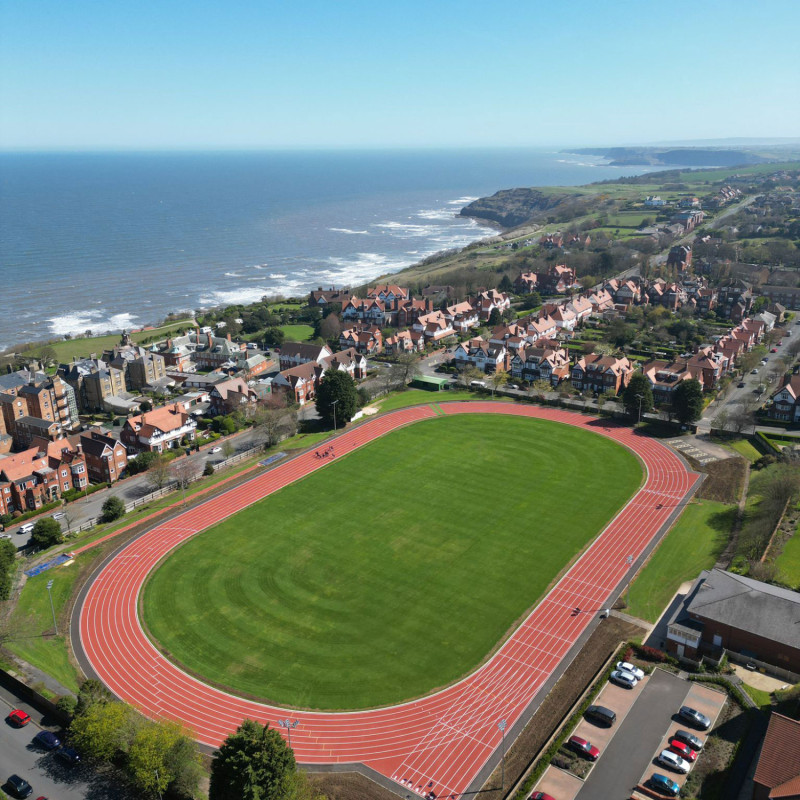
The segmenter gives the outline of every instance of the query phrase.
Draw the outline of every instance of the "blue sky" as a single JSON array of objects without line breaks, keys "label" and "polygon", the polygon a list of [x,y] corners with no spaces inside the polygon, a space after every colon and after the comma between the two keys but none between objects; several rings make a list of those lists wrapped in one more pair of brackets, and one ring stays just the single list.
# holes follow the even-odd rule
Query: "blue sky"
[{"label": "blue sky", "polygon": [[404,147],[598,145],[713,138],[800,136],[800,4],[797,0],[672,2],[576,0],[488,3],[484,1],[274,0],[217,2],[170,0],[8,0],[0,6],[0,148],[52,149],[97,148]]}]

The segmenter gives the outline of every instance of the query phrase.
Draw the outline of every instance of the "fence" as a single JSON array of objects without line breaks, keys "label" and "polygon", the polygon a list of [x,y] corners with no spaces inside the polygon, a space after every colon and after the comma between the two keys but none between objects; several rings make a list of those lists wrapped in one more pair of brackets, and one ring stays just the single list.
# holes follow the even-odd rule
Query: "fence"
[{"label": "fence", "polygon": [[725,650],[729,661],[749,669],[755,668],[758,671],[778,678],[792,684],[800,682],[800,675],[785,669],[729,650]]}]

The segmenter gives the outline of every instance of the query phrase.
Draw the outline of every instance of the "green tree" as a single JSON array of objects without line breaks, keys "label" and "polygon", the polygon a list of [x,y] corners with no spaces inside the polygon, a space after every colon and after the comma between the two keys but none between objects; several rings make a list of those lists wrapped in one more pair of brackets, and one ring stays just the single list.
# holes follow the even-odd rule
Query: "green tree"
[{"label": "green tree", "polygon": [[500,282],[498,287],[499,291],[509,294],[513,292],[514,288],[513,284],[507,274],[504,274]]},{"label": "green tree", "polygon": [[64,539],[59,522],[49,517],[38,520],[35,524],[31,536],[31,541],[38,549],[45,549],[56,544],[63,543]]},{"label": "green tree", "polygon": [[701,417],[703,410],[703,393],[701,384],[695,378],[681,382],[676,388],[673,395],[673,410],[679,422],[684,424],[695,421]]},{"label": "green tree", "polygon": [[113,701],[105,703],[95,703],[74,718],[70,726],[70,738],[75,747],[91,760],[102,762],[110,762],[125,745],[129,734],[134,724],[133,716],[135,712],[132,708],[120,702]]},{"label": "green tree", "polygon": [[7,600],[10,596],[13,583],[13,578],[17,553],[16,548],[12,542],[8,540],[0,540],[0,600]]},{"label": "green tree", "polygon": [[534,291],[525,296],[522,302],[522,308],[525,310],[531,310],[536,308],[542,304],[542,299],[540,295],[537,291]]},{"label": "green tree", "polygon": [[286,800],[293,796],[296,768],[294,755],[278,731],[247,718],[235,732],[228,737],[214,754],[211,770],[209,800]]},{"label": "green tree", "polygon": [[203,469],[203,475],[208,476],[213,475],[215,471],[213,463],[210,461],[206,461],[205,465]]},{"label": "green tree", "polygon": [[146,721],[137,728],[129,748],[127,756],[126,770],[133,783],[143,792],[152,796],[159,795],[165,792],[179,781],[184,792],[191,795],[200,783],[198,756],[190,740],[180,725],[170,721]]},{"label": "green tree", "polygon": [[502,324],[503,319],[501,311],[497,308],[493,308],[490,314],[488,321],[488,325],[493,328]]},{"label": "green tree", "polygon": [[653,409],[653,397],[651,384],[646,376],[642,372],[637,372],[632,377],[623,394],[623,404],[625,409],[628,414],[638,419],[640,414],[645,414]]},{"label": "green tree", "polygon": [[151,462],[147,470],[147,482],[153,490],[160,490],[166,485],[170,477],[169,460],[164,455],[159,453]]},{"label": "green tree", "polygon": [[112,701],[113,697],[106,687],[98,679],[87,679],[81,685],[78,694],[76,712],[79,715],[84,713],[91,707],[98,704],[104,704]]},{"label": "green tree", "polygon": [[356,385],[354,380],[348,373],[340,371],[333,371],[325,373],[318,390],[316,400],[316,409],[323,421],[329,424],[333,424],[334,416],[337,424],[345,425],[355,413],[358,407],[358,398]]},{"label": "green tree", "polygon": [[101,521],[108,522],[121,518],[126,513],[125,504],[119,497],[113,496],[109,496],[104,502],[101,508]]},{"label": "green tree", "polygon": [[280,347],[283,343],[285,339],[285,332],[279,327],[268,327],[264,334],[264,341],[267,347]]}]

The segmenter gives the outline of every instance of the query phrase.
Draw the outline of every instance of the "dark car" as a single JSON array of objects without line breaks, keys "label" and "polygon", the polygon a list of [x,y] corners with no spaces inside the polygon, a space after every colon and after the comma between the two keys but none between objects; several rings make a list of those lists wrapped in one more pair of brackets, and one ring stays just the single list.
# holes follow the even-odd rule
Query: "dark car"
[{"label": "dark car", "polygon": [[737,385],[738,388],[743,388],[745,387],[745,383],[744,381],[740,381]]},{"label": "dark car", "polygon": [[705,715],[693,708],[686,706],[682,706],[679,711],[678,714],[681,718],[689,722],[696,727],[702,730],[706,730],[710,727],[711,723],[710,719]]},{"label": "dark car", "polygon": [[616,713],[610,709],[600,705],[592,705],[585,711],[585,718],[597,724],[609,727],[613,725],[616,721]]},{"label": "dark car", "polygon": [[6,783],[6,788],[15,798],[28,798],[32,793],[32,787],[25,779],[13,773],[8,779]]},{"label": "dark car", "polygon": [[649,780],[650,787],[660,792],[669,796],[676,797],[678,796],[680,789],[679,785],[672,779],[660,773],[654,773]]},{"label": "dark car", "polygon": [[80,762],[80,755],[75,749],[66,746],[56,751],[56,757],[65,764],[69,766],[73,766]]},{"label": "dark car", "polygon": [[697,752],[703,749],[703,742],[698,737],[686,730],[679,729],[674,732],[673,738],[687,745]]},{"label": "dark car", "polygon": [[46,750],[54,750],[60,746],[60,740],[56,735],[49,731],[44,730],[37,733],[34,737],[33,742],[40,747]]}]

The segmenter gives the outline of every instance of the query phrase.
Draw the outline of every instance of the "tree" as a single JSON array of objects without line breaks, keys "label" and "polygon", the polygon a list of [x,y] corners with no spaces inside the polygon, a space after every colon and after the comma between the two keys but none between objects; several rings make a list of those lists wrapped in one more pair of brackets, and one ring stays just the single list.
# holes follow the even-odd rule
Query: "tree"
[{"label": "tree", "polygon": [[145,472],[148,470],[155,460],[159,458],[160,454],[153,451],[140,452],[135,458],[129,459],[127,467],[128,474],[134,475]]},{"label": "tree", "polygon": [[489,381],[492,388],[492,395],[494,398],[494,393],[508,382],[509,378],[508,374],[504,371],[498,369],[489,376]]},{"label": "tree", "polygon": [[646,376],[642,372],[637,372],[632,376],[630,381],[623,394],[623,404],[625,409],[628,414],[639,419],[641,414],[647,413],[653,409],[653,397],[651,384]]},{"label": "tree", "polygon": [[680,423],[685,424],[696,421],[702,416],[703,408],[703,393],[701,384],[695,378],[680,382],[674,391],[672,404],[674,413]]},{"label": "tree", "polygon": [[233,443],[227,438],[221,445],[221,451],[224,458],[230,458],[235,452],[235,447]]},{"label": "tree", "polygon": [[64,539],[59,522],[49,517],[38,520],[35,524],[31,536],[31,542],[39,549],[45,549],[56,544],[63,543]]},{"label": "tree", "polygon": [[151,402],[147,400],[142,400],[139,405],[141,412],[145,413],[153,409],[153,407]]},{"label": "tree", "polygon": [[110,496],[103,502],[101,509],[101,522],[110,522],[120,518],[126,513],[125,504],[119,497],[114,496]]},{"label": "tree", "polygon": [[12,542],[8,540],[0,540],[0,600],[7,600],[10,596],[13,583],[13,578],[16,566],[16,560],[17,552],[16,548]]},{"label": "tree", "polygon": [[542,303],[542,299],[539,293],[534,291],[525,296],[522,302],[522,308],[525,310],[531,310],[539,307]]},{"label": "tree", "polygon": [[206,461],[203,470],[203,475],[208,476],[213,475],[215,471],[213,463],[210,461]]},{"label": "tree", "polygon": [[160,490],[166,485],[170,477],[169,461],[164,455],[159,453],[151,462],[147,470],[147,483],[155,490]]},{"label": "tree", "polygon": [[729,423],[729,413],[727,409],[723,407],[719,411],[714,418],[712,427],[715,427],[719,430],[724,432],[726,430]]},{"label": "tree", "polygon": [[199,477],[199,464],[187,458],[172,463],[170,467],[170,474],[179,489],[185,492],[186,488]]},{"label": "tree", "polygon": [[356,385],[354,380],[348,373],[340,371],[332,371],[325,374],[317,391],[316,404],[316,409],[323,421],[329,424],[335,423],[345,425],[355,413],[358,407],[358,398]]},{"label": "tree", "polygon": [[492,328],[499,326],[503,322],[502,314],[498,307],[494,307],[491,312],[488,319],[488,325]]},{"label": "tree", "polygon": [[278,731],[266,725],[262,726],[253,720],[245,719],[235,732],[228,737],[214,754],[211,770],[209,800],[288,800],[291,796],[296,768],[294,755]]},{"label": "tree", "polygon": [[331,313],[322,320],[320,324],[320,336],[327,341],[336,340],[338,341],[342,328],[340,320],[336,314]]},{"label": "tree", "polygon": [[98,679],[86,679],[81,685],[78,694],[76,712],[79,715],[86,712],[91,707],[98,704],[105,704],[112,701],[113,697],[106,687]]},{"label": "tree", "polygon": [[504,274],[500,282],[498,287],[499,291],[505,293],[509,294],[514,291],[514,287],[512,282],[507,274]]},{"label": "tree", "polygon": [[541,378],[534,380],[531,386],[531,392],[542,401],[546,398],[547,393],[552,392],[553,388],[549,380]]},{"label": "tree", "polygon": [[254,430],[258,439],[262,442],[265,449],[275,446],[283,438],[288,435],[293,435],[297,428],[297,412],[288,407],[285,393],[269,395],[264,401],[259,404],[254,416]]},{"label": "tree", "polygon": [[279,327],[268,327],[264,334],[264,341],[267,347],[280,347],[283,343],[285,339],[285,332]]},{"label": "tree", "polygon": [[137,727],[128,751],[126,769],[133,783],[143,792],[153,795],[165,793],[180,778],[181,784],[193,794],[199,783],[199,756],[181,726],[171,721],[162,721],[156,722],[148,720]]},{"label": "tree", "polygon": [[132,730],[136,726],[135,711],[124,703],[113,701],[105,703],[95,703],[74,718],[70,726],[70,737],[72,742],[88,759],[100,762],[110,762],[121,749],[125,749]]},{"label": "tree", "polygon": [[406,385],[412,381],[419,373],[420,369],[417,355],[413,353],[399,353],[394,360],[394,364],[398,367],[398,371],[402,384]]},{"label": "tree", "polygon": [[468,387],[472,384],[473,381],[483,381],[485,375],[481,370],[474,366],[469,366],[459,374],[459,381],[463,386]]}]

